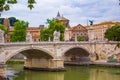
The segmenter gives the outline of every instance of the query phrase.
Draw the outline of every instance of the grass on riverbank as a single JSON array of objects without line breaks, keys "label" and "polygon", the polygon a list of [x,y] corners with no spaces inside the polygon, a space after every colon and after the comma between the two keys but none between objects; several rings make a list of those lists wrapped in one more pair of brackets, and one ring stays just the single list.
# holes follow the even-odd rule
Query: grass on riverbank
[{"label": "grass on riverbank", "polygon": [[7,61],[6,64],[24,64],[24,61],[14,60],[9,60],[11,61]]}]

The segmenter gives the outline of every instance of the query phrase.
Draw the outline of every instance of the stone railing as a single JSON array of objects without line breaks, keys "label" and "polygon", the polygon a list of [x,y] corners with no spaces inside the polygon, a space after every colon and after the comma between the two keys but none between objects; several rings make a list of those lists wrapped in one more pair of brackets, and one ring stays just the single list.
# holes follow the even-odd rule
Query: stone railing
[{"label": "stone railing", "polygon": [[33,45],[46,44],[46,45],[49,44],[117,44],[119,42],[110,41],[112,42],[101,41],[103,42],[94,42],[84,41],[78,42],[70,41],[64,42],[66,41],[61,42],[63,41],[59,42],[49,42],[45,41],[47,42],[16,42],[4,43],[0,43],[0,46],[13,45],[32,45],[33,43]]}]

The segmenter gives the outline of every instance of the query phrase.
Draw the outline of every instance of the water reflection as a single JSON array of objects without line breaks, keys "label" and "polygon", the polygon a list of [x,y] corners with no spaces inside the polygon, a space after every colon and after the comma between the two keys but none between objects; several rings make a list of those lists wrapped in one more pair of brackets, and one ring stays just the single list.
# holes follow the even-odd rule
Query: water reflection
[{"label": "water reflection", "polygon": [[18,77],[14,78],[14,80],[64,80],[64,73],[62,72],[63,73],[59,72],[61,73],[55,72],[38,72],[30,71],[27,71],[20,73]]},{"label": "water reflection", "polygon": [[15,75],[17,76],[14,76],[13,80],[119,80],[120,78],[120,69],[118,68],[110,68],[100,67],[96,67],[80,66],[66,66],[67,71],[65,72],[54,72],[34,71],[25,70],[21,69],[23,68],[23,66],[13,65],[12,66],[8,66],[8,70],[21,71],[17,74]]},{"label": "water reflection", "polygon": [[[90,79],[87,80],[119,80],[120,78],[120,70],[117,68],[105,68],[101,67],[103,68],[91,68],[90,70],[91,76],[90,74]],[[117,73],[117,74],[116,75],[116,73]]]}]

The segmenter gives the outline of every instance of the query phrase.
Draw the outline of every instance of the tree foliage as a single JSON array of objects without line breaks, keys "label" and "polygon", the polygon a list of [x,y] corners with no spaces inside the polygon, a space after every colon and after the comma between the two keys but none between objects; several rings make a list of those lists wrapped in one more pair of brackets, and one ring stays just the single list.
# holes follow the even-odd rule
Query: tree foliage
[{"label": "tree foliage", "polygon": [[3,24],[4,22],[4,18],[0,18],[0,24]]},{"label": "tree foliage", "polygon": [[14,28],[14,32],[11,34],[10,39],[11,42],[21,42],[26,40],[26,35],[28,24],[28,22],[22,21],[17,21],[16,23],[15,21]]},{"label": "tree foliage", "polygon": [[14,23],[18,21],[19,20],[14,17],[9,17],[8,20],[9,18],[10,26],[14,26]]},{"label": "tree foliage", "polygon": [[[115,25],[110,28],[108,28],[108,29],[105,33],[105,38],[109,39],[107,40],[109,41],[120,41],[120,25]],[[120,47],[120,43],[118,42],[118,44],[116,45],[119,49]]]},{"label": "tree foliage", "polygon": [[49,36],[52,41],[53,39],[53,34],[55,30],[60,32],[60,40],[63,41],[64,40],[64,36],[65,26],[63,26],[61,22],[59,20],[53,19],[47,19],[48,28],[46,29],[41,30],[40,33],[40,37],[41,41],[48,41],[49,38]]},{"label": "tree foliage", "polygon": [[110,41],[120,41],[120,25],[116,25],[112,26],[110,29],[109,27],[105,33],[105,38],[107,38],[109,42]]},{"label": "tree foliage", "polygon": [[83,36],[80,36],[76,39],[79,41],[83,41],[84,40]]},{"label": "tree foliage", "polygon": [[[13,4],[11,5],[16,4],[18,3],[18,0],[0,0],[0,12],[6,11],[10,10],[10,5]],[[28,8],[32,9],[34,6],[33,5],[35,2],[35,0],[27,0],[28,4]]]},{"label": "tree foliage", "polygon": [[4,31],[4,34],[7,34],[8,30],[8,29],[3,26],[5,25],[0,24],[0,29]]}]

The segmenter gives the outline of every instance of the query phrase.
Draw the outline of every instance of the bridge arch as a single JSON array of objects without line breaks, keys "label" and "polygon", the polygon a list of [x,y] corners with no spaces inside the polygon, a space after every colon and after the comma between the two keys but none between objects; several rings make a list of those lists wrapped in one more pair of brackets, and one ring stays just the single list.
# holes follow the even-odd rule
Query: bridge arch
[{"label": "bridge arch", "polygon": [[[30,58],[31,57],[27,54],[29,54],[33,57],[37,57],[36,58],[40,56],[39,53],[42,54],[43,54],[42,57],[46,55],[46,58],[50,57],[48,58],[54,58],[54,54],[47,50],[43,48],[35,47],[23,47],[25,48],[21,48],[11,53],[8,52],[10,55],[7,57],[5,62],[7,62],[9,59],[18,54],[23,54],[25,56]],[[31,54],[35,54],[35,56],[33,55]],[[37,54],[37,55],[36,56],[36,54]]]},{"label": "bridge arch", "polygon": [[65,61],[71,61],[71,58],[75,58],[77,59],[80,58],[78,59],[83,58],[87,60],[90,60],[89,56],[90,54],[90,50],[89,52],[86,48],[79,46],[75,46],[71,47],[66,50],[62,53],[62,55]]}]

